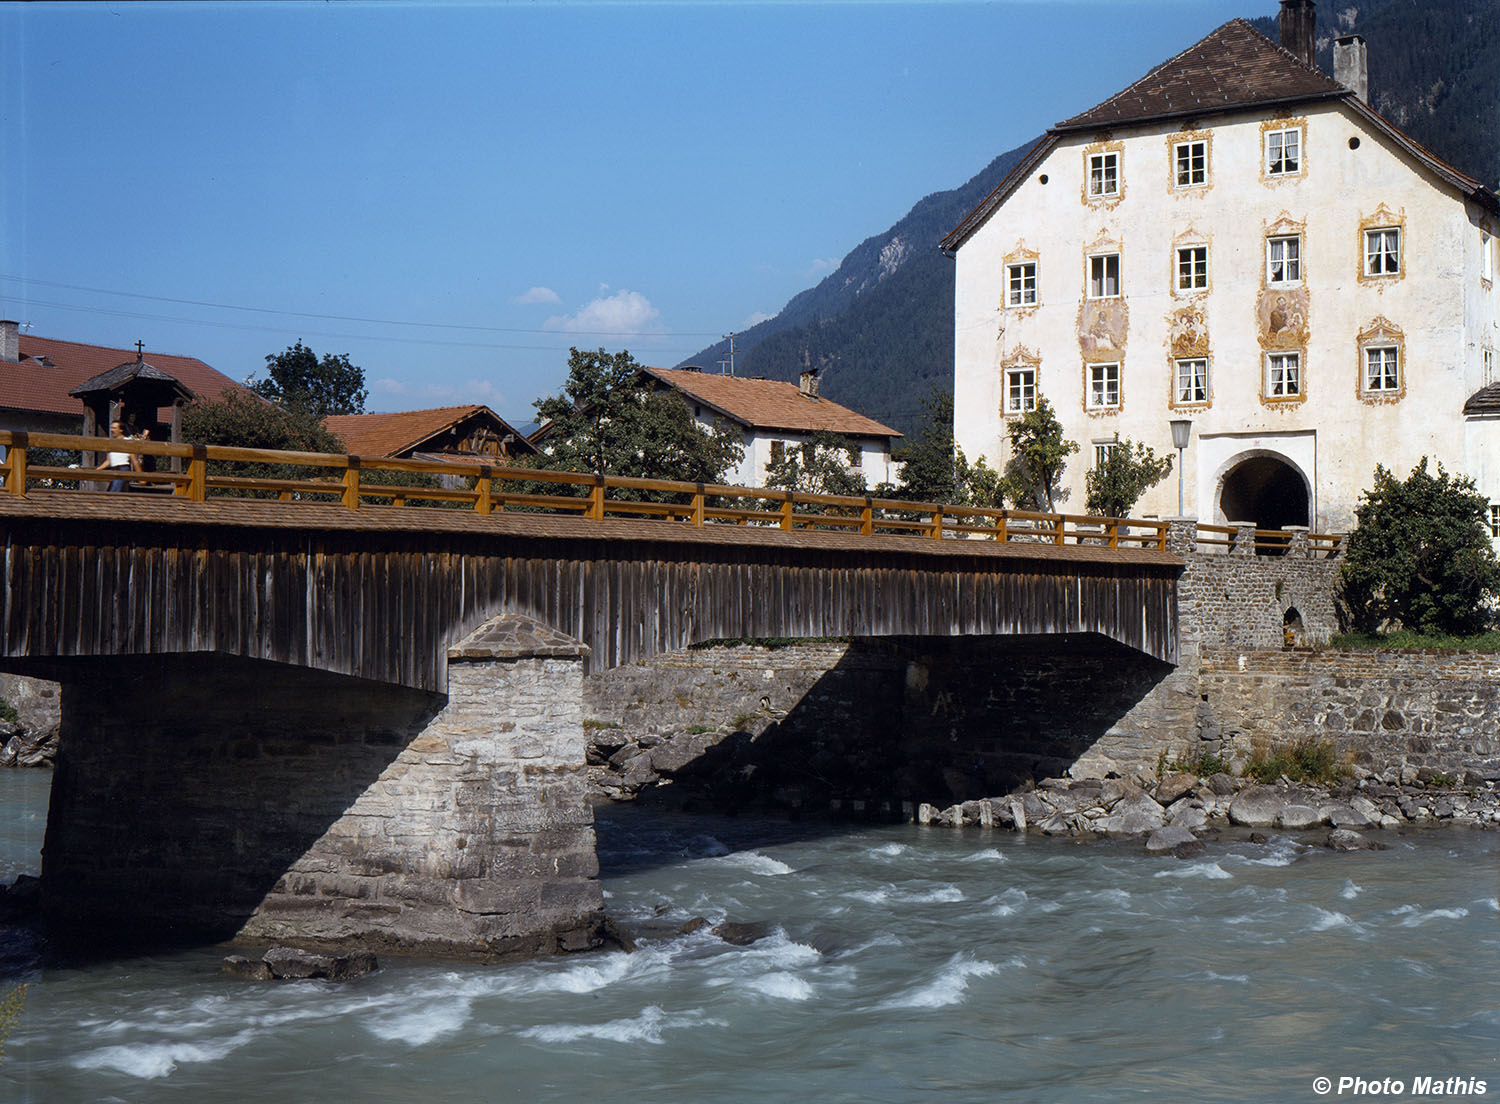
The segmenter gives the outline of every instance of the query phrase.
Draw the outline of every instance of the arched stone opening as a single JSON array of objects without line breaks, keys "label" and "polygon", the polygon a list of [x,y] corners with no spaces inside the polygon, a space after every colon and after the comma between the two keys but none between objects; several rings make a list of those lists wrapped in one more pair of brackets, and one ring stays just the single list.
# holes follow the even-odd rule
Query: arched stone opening
[{"label": "arched stone opening", "polygon": [[1279,529],[1289,526],[1308,526],[1310,522],[1310,494],[1306,479],[1296,467],[1275,454],[1259,453],[1237,460],[1224,473],[1220,481],[1219,508],[1225,522],[1253,522],[1259,529]]}]

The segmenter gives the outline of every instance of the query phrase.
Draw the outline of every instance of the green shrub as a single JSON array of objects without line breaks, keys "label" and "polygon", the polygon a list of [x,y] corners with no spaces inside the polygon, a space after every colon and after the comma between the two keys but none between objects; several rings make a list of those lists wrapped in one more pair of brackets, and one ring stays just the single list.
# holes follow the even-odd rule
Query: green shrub
[{"label": "green shrub", "polygon": [[1329,784],[1338,782],[1348,775],[1347,767],[1340,763],[1333,742],[1312,737],[1303,737],[1289,743],[1255,747],[1244,771],[1245,776],[1264,783],[1273,782],[1283,776],[1294,782],[1303,781]]},{"label": "green shrub", "polygon": [[19,723],[20,720],[18,712],[13,705],[3,698],[0,698],[0,721],[14,724]]},{"label": "green shrub", "polygon": [[585,718],[582,723],[582,726],[585,731],[594,730],[619,729],[623,726],[618,722],[591,718]]},{"label": "green shrub", "polygon": [[1177,755],[1169,764],[1171,770],[1178,772],[1188,773],[1200,778],[1205,778],[1217,773],[1231,773],[1231,764],[1219,755],[1200,749],[1191,753]]},{"label": "green shrub", "polygon": [[1386,633],[1352,632],[1334,635],[1327,646],[1334,649],[1394,651],[1399,650],[1431,650],[1456,651],[1500,652],[1500,631],[1490,631],[1474,635],[1458,636],[1443,634],[1424,634],[1403,630]]}]

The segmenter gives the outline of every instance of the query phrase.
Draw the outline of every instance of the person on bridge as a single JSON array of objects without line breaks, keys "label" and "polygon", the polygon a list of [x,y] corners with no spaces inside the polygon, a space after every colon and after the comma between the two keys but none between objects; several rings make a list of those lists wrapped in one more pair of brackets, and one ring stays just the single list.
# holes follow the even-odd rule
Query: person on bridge
[{"label": "person on bridge", "polygon": [[[110,451],[97,468],[120,472],[127,472],[139,470],[139,458],[134,454],[121,451]],[[124,439],[126,435],[123,422],[115,419],[110,425],[110,437]],[[108,492],[124,492],[127,488],[128,479],[122,478],[113,479],[108,488]]]}]

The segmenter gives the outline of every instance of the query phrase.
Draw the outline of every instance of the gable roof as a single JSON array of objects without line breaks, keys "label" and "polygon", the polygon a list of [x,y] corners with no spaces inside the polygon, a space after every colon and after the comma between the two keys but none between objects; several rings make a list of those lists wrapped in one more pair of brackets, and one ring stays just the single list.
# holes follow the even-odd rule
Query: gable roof
[{"label": "gable roof", "polygon": [[730,420],[751,428],[809,432],[827,431],[848,436],[898,438],[901,433],[849,408],[824,398],[813,398],[801,393],[797,385],[782,381],[726,376],[691,370],[644,368],[644,373]]},{"label": "gable roof", "polygon": [[349,452],[356,455],[391,457],[408,454],[433,438],[476,415],[491,422],[500,436],[510,434],[525,451],[534,451],[526,437],[484,404],[465,405],[412,411],[329,416],[323,420],[325,427],[343,440]]},{"label": "gable roof", "polygon": [[[0,361],[0,408],[83,416],[82,403],[71,391],[119,368],[136,367],[137,351],[20,334],[18,362]],[[170,354],[146,353],[152,365],[181,383],[198,399],[217,400],[226,391],[250,393],[246,387],[195,358]]]},{"label": "gable roof", "polygon": [[1441,180],[1494,213],[1500,213],[1500,199],[1480,183],[1433,155],[1357,98],[1355,94],[1268,39],[1242,18],[1226,23],[1102,103],[1051,127],[998,186],[939,245],[950,255],[977,230],[1063,138],[1081,132],[1311,102],[1338,103]]}]

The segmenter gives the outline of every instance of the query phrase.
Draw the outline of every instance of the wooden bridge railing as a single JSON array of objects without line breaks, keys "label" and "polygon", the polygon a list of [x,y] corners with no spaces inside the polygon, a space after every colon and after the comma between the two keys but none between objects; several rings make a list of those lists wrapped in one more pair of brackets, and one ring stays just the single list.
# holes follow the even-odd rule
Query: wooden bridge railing
[{"label": "wooden bridge railing", "polygon": [[[508,511],[565,513],[596,521],[607,518],[658,519],[695,525],[718,524],[780,528],[837,530],[864,535],[907,535],[939,540],[960,538],[1166,550],[1168,525],[1165,521],[1034,512],[586,474],[484,464],[427,461],[167,443],[142,440],[0,431],[7,458],[0,465],[4,492],[22,496],[35,487],[92,492],[124,477],[136,491],[166,493],[196,501],[227,495],[253,496],[284,501],[334,501],[351,510],[371,505],[421,505],[469,510],[482,515]],[[33,450],[104,453],[110,451],[155,458],[165,470],[120,472],[33,462]],[[233,465],[271,465],[295,475],[254,475],[232,470]],[[412,476],[439,477],[448,486],[411,484]]]}]

